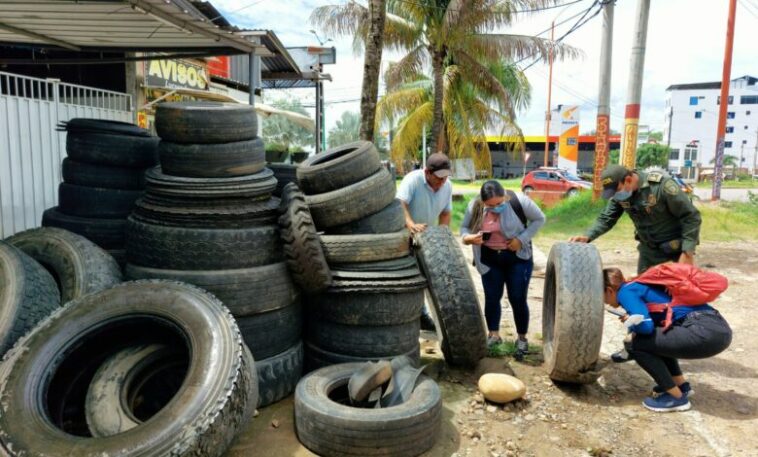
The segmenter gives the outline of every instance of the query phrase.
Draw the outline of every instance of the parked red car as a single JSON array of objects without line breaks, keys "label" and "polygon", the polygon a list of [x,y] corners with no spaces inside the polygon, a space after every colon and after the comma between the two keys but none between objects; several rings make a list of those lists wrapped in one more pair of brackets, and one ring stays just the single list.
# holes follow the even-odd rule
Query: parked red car
[{"label": "parked red car", "polygon": [[582,189],[591,189],[593,183],[583,180],[564,169],[548,167],[542,167],[527,173],[522,180],[521,187],[523,192],[527,194],[533,191],[544,191],[559,192],[564,194],[569,197],[577,195]]}]

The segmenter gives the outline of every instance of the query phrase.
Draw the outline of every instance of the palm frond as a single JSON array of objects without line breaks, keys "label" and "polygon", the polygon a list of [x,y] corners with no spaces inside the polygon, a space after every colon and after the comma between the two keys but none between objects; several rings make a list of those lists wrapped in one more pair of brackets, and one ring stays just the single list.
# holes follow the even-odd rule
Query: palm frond
[{"label": "palm frond", "polygon": [[369,18],[369,14],[368,10],[365,6],[353,1],[338,5],[327,5],[318,7],[314,9],[309,18],[310,23],[320,29],[324,33],[328,35],[337,36],[356,35],[361,28],[365,28]]},{"label": "palm frond", "polygon": [[385,95],[377,102],[377,123],[401,117],[414,110],[431,99],[431,94],[429,90],[425,88],[420,87],[398,90]]},{"label": "palm frond", "polygon": [[462,75],[468,83],[476,87],[481,94],[488,99],[496,102],[501,110],[505,110],[510,117],[515,117],[513,100],[512,102],[510,95],[500,81],[491,73],[487,67],[481,64],[463,52],[455,53],[455,57],[461,64],[459,66]]},{"label": "palm frond", "polygon": [[409,158],[415,158],[420,148],[424,127],[426,127],[428,132],[432,122],[433,112],[433,104],[430,100],[419,106],[411,112],[402,120],[392,141],[391,148],[391,158],[398,168],[402,168],[402,162]]},{"label": "palm frond", "polygon": [[467,36],[457,47],[466,51],[475,58],[493,62],[498,60],[513,61],[533,57],[545,60],[549,59],[551,48],[553,52],[553,58],[557,60],[572,59],[584,55],[580,50],[569,45],[533,36],[509,34],[473,34]]},{"label": "palm frond", "polygon": [[400,61],[390,64],[384,76],[388,91],[404,83],[416,80],[422,72],[425,66],[428,65],[429,59],[428,51],[425,46],[421,45],[415,47],[404,56]]}]

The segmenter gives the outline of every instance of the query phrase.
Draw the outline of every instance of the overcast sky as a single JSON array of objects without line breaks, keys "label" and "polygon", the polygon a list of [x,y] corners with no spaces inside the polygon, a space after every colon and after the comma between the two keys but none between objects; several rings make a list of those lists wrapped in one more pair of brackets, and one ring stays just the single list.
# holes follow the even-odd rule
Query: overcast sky
[{"label": "overcast sky", "polygon": [[[654,130],[662,130],[664,121],[665,88],[672,84],[721,80],[728,0],[652,0],[648,32],[642,98],[641,124],[647,124]],[[596,110],[602,13],[565,39],[566,43],[583,50],[584,57],[575,61],[557,62],[554,66],[552,104],[581,105],[581,132],[594,129]],[[211,0],[231,23],[241,27],[273,30],[287,47],[319,44],[309,30],[313,28],[308,21],[311,12],[316,6],[344,3],[340,0]],[[334,81],[325,85],[327,128],[332,127],[343,111],[359,111],[363,58],[353,53],[351,38],[331,37],[337,49],[337,64],[326,66],[324,70],[332,75]],[[621,131],[627,87],[630,54],[637,0],[617,0],[615,10],[611,99],[611,127]],[[758,0],[738,0],[732,78],[748,74],[758,77],[758,62],[756,48],[758,41]],[[544,116],[547,100],[547,64],[537,63],[525,72],[532,86],[532,103],[528,110],[519,113],[518,121],[526,135],[544,134]],[[530,15],[521,15],[511,29],[504,32],[534,35],[550,27],[551,20],[559,22],[589,7],[594,0],[585,0],[576,4]],[[288,93],[300,98],[304,104],[313,103],[313,91],[290,91],[268,90],[264,96],[270,100]],[[574,24],[576,18],[556,28],[556,37],[560,36]],[[399,57],[385,54],[384,64]]]}]

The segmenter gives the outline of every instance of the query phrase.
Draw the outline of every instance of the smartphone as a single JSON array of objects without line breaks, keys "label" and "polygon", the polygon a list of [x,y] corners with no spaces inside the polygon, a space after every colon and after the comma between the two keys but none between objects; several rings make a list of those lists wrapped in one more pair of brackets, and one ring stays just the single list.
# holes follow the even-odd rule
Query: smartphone
[{"label": "smartphone", "polygon": [[489,240],[491,236],[491,232],[483,232],[482,234],[482,238],[484,241],[488,241]]},{"label": "smartphone", "polygon": [[625,316],[627,313],[623,310],[614,309],[614,308],[605,307],[605,310],[610,313],[619,317]]}]

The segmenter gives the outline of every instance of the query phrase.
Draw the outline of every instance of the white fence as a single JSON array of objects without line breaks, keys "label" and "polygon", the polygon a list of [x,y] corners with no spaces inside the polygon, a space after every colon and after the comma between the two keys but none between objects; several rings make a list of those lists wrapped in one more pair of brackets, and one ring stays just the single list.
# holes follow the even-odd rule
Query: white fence
[{"label": "white fence", "polygon": [[78,117],[114,120],[133,122],[131,95],[82,86],[0,72],[0,239],[26,229],[39,226],[43,211],[58,204],[57,188],[61,181],[60,165],[65,155],[65,132],[58,132],[56,128],[59,122]]}]

